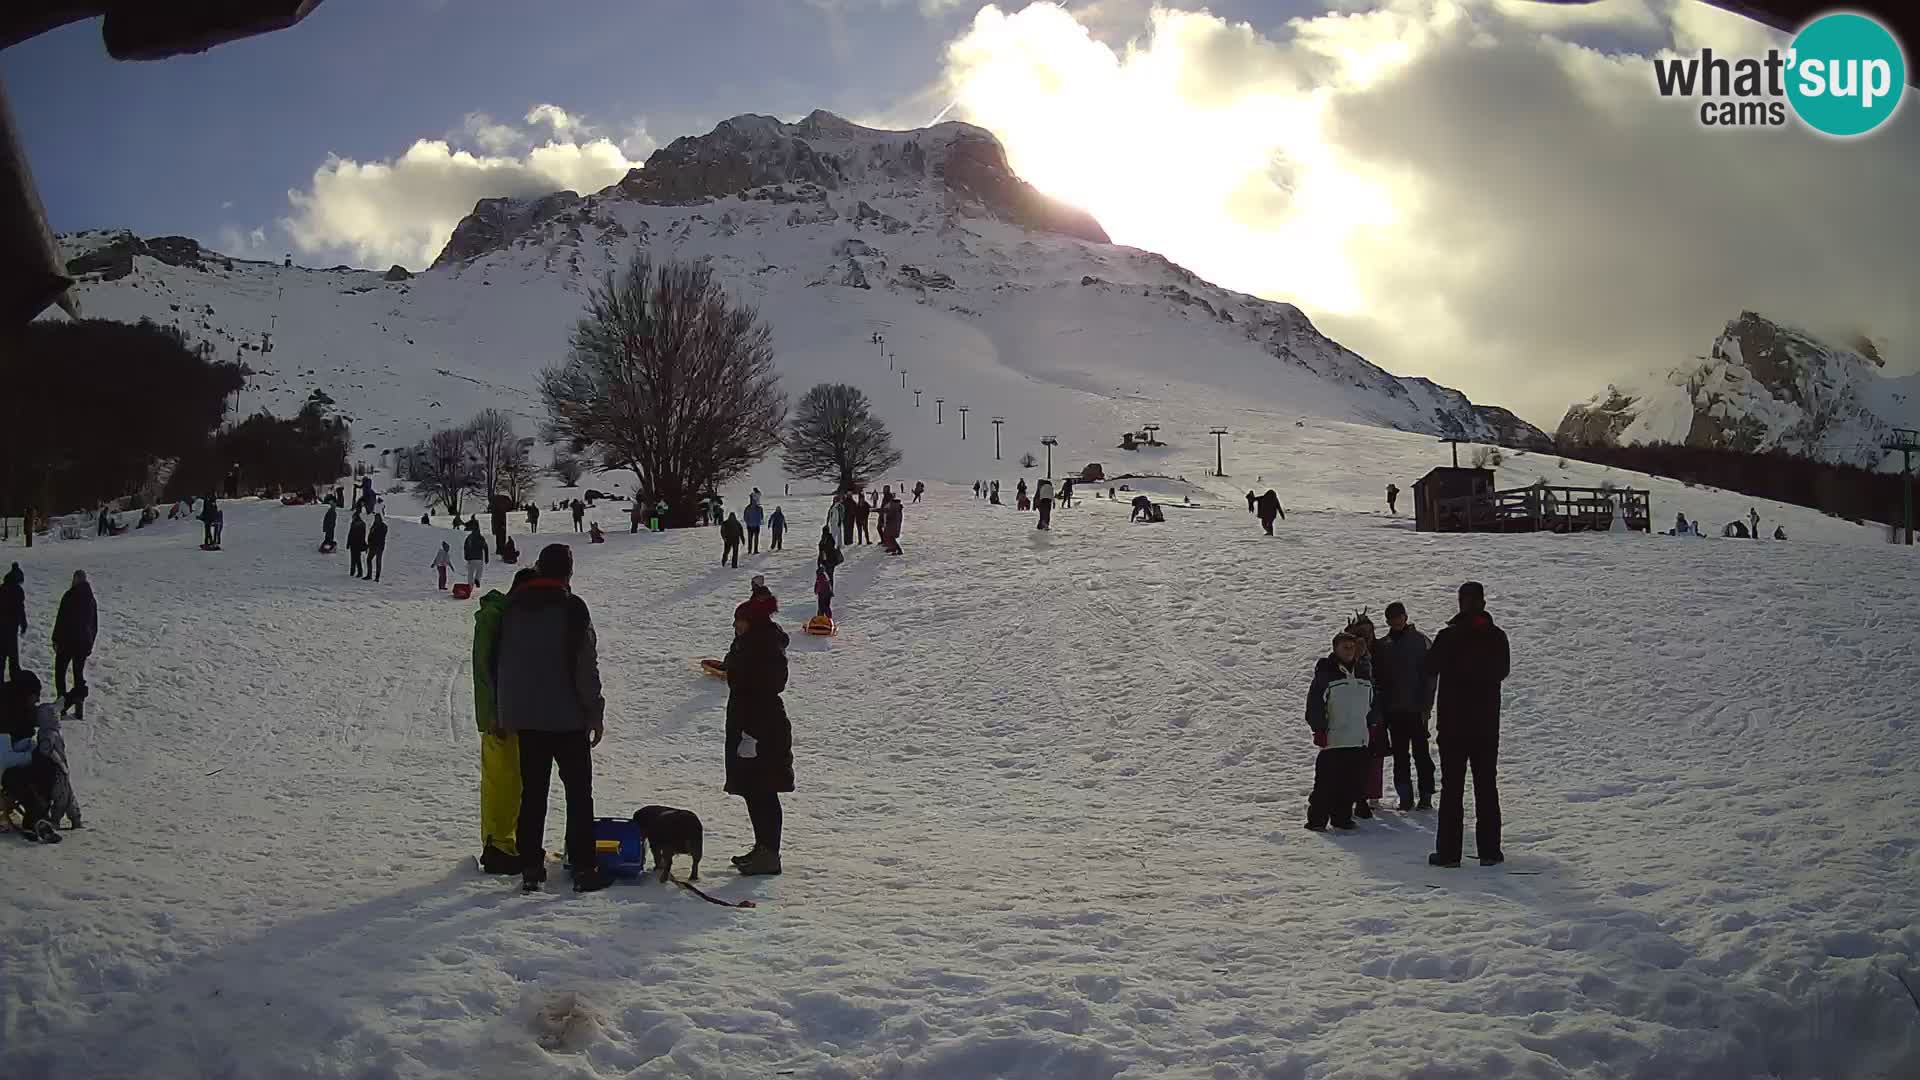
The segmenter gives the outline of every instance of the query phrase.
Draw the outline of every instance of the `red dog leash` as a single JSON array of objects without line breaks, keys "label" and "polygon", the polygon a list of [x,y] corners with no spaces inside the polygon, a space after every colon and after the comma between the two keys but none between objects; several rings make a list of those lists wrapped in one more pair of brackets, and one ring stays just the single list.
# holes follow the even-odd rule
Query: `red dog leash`
[{"label": "red dog leash", "polygon": [[671,879],[677,884],[704,900],[717,905],[733,908],[751,909],[758,907],[753,900],[743,900],[736,902],[731,902],[711,896],[689,882],[676,877]]}]

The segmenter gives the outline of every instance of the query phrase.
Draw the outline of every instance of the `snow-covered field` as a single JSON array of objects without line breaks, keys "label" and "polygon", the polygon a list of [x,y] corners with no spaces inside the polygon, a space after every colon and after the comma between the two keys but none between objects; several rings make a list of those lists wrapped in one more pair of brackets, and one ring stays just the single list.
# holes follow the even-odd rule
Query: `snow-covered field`
[{"label": "snow-covered field", "polygon": [[[1920,790],[1912,741],[1920,568],[1869,530],[1763,504],[1793,543],[1608,536],[1432,537],[1384,514],[1377,487],[1445,450],[1418,436],[1313,421],[1234,451],[1285,494],[1290,517],[1269,541],[1223,479],[1159,526],[1128,526],[1124,499],[1059,512],[1054,533],[942,483],[908,514],[902,559],[858,548],[840,574],[839,638],[794,637],[791,691],[800,791],[787,799],[786,876],[736,881],[721,856],[749,845],[744,810],[720,792],[723,688],[687,662],[722,649],[750,573],[767,572],[790,628],[811,611],[809,554],[824,508],[819,498],[773,496],[795,522],[789,550],[721,570],[713,531],[628,535],[579,549],[578,585],[599,625],[611,730],[595,757],[597,810],[619,816],[652,801],[694,809],[707,824],[709,888],[760,907],[728,911],[656,883],[531,897],[477,872],[477,745],[471,713],[470,606],[434,592],[426,565],[445,533],[396,518],[383,584],[349,580],[343,556],[317,556],[318,510],[230,502],[225,552],[202,554],[186,525],[13,552],[28,573],[31,666],[50,668],[44,634],[69,571],[87,568],[102,608],[89,720],[67,727],[87,827],[56,848],[0,843],[0,1074],[25,1078],[570,1076],[575,1077],[1908,1077],[1920,1072],[1920,1015],[1895,976],[1920,984]],[[1433,814],[1384,812],[1353,835],[1316,835],[1300,828],[1313,755],[1301,713],[1310,664],[1348,613],[1401,598],[1429,632],[1451,613],[1453,584],[1481,577],[1515,647],[1501,749],[1509,863],[1498,869],[1431,870]],[[1745,511],[1747,499],[1685,490],[1711,522]]]}]

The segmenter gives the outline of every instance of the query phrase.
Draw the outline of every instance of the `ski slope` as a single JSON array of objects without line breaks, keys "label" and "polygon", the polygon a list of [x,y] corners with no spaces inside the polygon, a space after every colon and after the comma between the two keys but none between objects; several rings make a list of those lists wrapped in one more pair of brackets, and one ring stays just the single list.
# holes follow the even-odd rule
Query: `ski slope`
[{"label": "ski slope", "polygon": [[[435,592],[427,564],[444,536],[395,512],[384,583],[350,581],[344,557],[316,555],[320,510],[231,501],[223,553],[197,552],[197,527],[165,522],[127,536],[14,550],[29,578],[28,665],[49,669],[45,632],[70,571],[87,569],[102,611],[88,720],[66,725],[86,827],[52,849],[0,837],[0,1073],[23,1077],[1007,1077],[1908,1077],[1920,1070],[1920,1024],[1896,974],[1917,982],[1920,817],[1910,680],[1920,629],[1920,569],[1872,530],[1761,503],[1796,539],[1787,543],[1634,536],[1431,536],[1385,514],[1379,487],[1409,481],[1446,451],[1427,437],[1288,417],[1230,441],[1227,480],[1202,480],[1197,446],[1164,451],[1166,524],[1128,526],[1124,497],[1057,512],[1055,532],[941,482],[907,515],[902,559],[856,547],[839,575],[840,637],[793,637],[790,690],[800,790],[786,800],[785,877],[736,880],[722,857],[749,844],[744,810],[720,791],[724,687],[687,663],[722,649],[751,573],[766,572],[790,630],[811,610],[810,559],[824,500],[768,494],[794,521],[788,551],[721,569],[713,531],[628,535],[603,507],[608,544],[579,546],[576,584],[598,624],[610,733],[595,755],[597,811],[619,817],[654,801],[695,810],[706,823],[708,889],[760,907],[728,911],[656,883],[522,897],[510,880],[479,877],[470,605]],[[1403,599],[1426,631],[1437,631],[1462,578],[1480,577],[1514,645],[1501,758],[1509,862],[1501,868],[1429,869],[1434,815],[1383,812],[1351,835],[1301,829],[1313,762],[1301,703],[1312,662],[1351,611]],[[1745,512],[1748,499],[1676,486],[1653,504],[1717,522]],[[1290,516],[1268,540],[1238,498],[1248,485],[1280,489]],[[1552,468],[1531,455],[1508,462],[1502,482]],[[547,842],[557,844],[562,801],[556,781]],[[539,540],[573,539],[562,514]]]}]

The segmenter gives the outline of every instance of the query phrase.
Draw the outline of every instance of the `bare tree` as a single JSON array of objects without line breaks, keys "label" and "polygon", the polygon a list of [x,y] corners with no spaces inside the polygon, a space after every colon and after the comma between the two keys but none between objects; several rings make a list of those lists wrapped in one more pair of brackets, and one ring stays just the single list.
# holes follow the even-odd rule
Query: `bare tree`
[{"label": "bare tree", "polygon": [[482,411],[471,420],[468,426],[470,444],[479,468],[481,487],[489,502],[500,486],[500,470],[508,455],[519,447],[511,416],[497,409],[489,408]]},{"label": "bare tree", "polygon": [[791,476],[833,480],[844,491],[899,465],[903,455],[892,446],[888,430],[878,418],[872,416],[866,395],[851,385],[820,383],[809,390],[799,401],[785,441],[783,464]]},{"label": "bare tree", "polygon": [[569,488],[577,486],[585,470],[585,465],[580,458],[570,453],[563,451],[556,454],[551,465],[551,472],[561,481],[564,486]]},{"label": "bare tree", "polygon": [[633,470],[639,482],[636,494],[668,501],[670,524],[685,525],[693,521],[696,496],[743,473],[775,447],[786,416],[786,398],[779,388],[769,329],[752,307],[732,301],[704,264],[653,261],[641,253],[618,278],[611,274],[589,296],[586,312],[571,334],[566,361],[542,372],[539,382],[553,436],[594,454],[603,468]]},{"label": "bare tree", "polygon": [[1033,468],[1038,464],[1039,460],[1032,452],[1024,452],[1018,460],[1018,464],[1023,468]]},{"label": "bare tree", "polygon": [[415,449],[416,492],[445,505],[450,514],[459,514],[462,497],[477,490],[480,483],[479,471],[472,460],[469,428],[449,428],[436,433]]},{"label": "bare tree", "polygon": [[534,481],[538,473],[529,456],[526,447],[517,439],[509,447],[500,463],[498,471],[498,484],[500,493],[505,495],[517,508],[527,502],[532,493]]}]

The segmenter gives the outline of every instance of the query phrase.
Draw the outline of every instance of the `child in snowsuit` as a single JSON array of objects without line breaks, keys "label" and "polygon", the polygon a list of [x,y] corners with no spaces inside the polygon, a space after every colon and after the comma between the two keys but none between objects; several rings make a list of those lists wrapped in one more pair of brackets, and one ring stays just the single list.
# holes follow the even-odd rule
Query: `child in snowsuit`
[{"label": "child in snowsuit", "polygon": [[438,553],[430,564],[430,567],[437,570],[438,586],[439,591],[446,591],[448,574],[451,566],[450,543],[443,540]]},{"label": "child in snowsuit", "polygon": [[1322,831],[1331,823],[1337,829],[1353,829],[1356,804],[1363,805],[1364,772],[1370,759],[1369,728],[1382,722],[1379,700],[1371,680],[1359,666],[1360,640],[1353,634],[1344,631],[1334,637],[1332,654],[1317,661],[1307,699],[1306,719],[1312,731],[1315,745],[1321,748],[1316,762],[1314,784],[1308,806],[1306,829]]},{"label": "child in snowsuit", "polygon": [[[67,816],[78,826],[78,813],[66,775],[64,745],[58,734],[58,720],[50,703],[40,702],[41,686],[36,674],[25,670],[0,691],[0,784],[0,788],[22,815],[22,835],[29,840],[55,844],[62,839],[54,824],[58,817]],[[55,733],[48,753],[41,753],[39,733],[51,728]]]},{"label": "child in snowsuit", "polygon": [[832,618],[831,602],[833,595],[833,579],[824,556],[816,565],[816,574],[814,586],[818,606],[816,615]]},{"label": "child in snowsuit", "polygon": [[830,579],[834,576],[835,568],[844,560],[844,556],[835,541],[831,527],[823,527],[818,550],[818,563],[824,566]]}]

